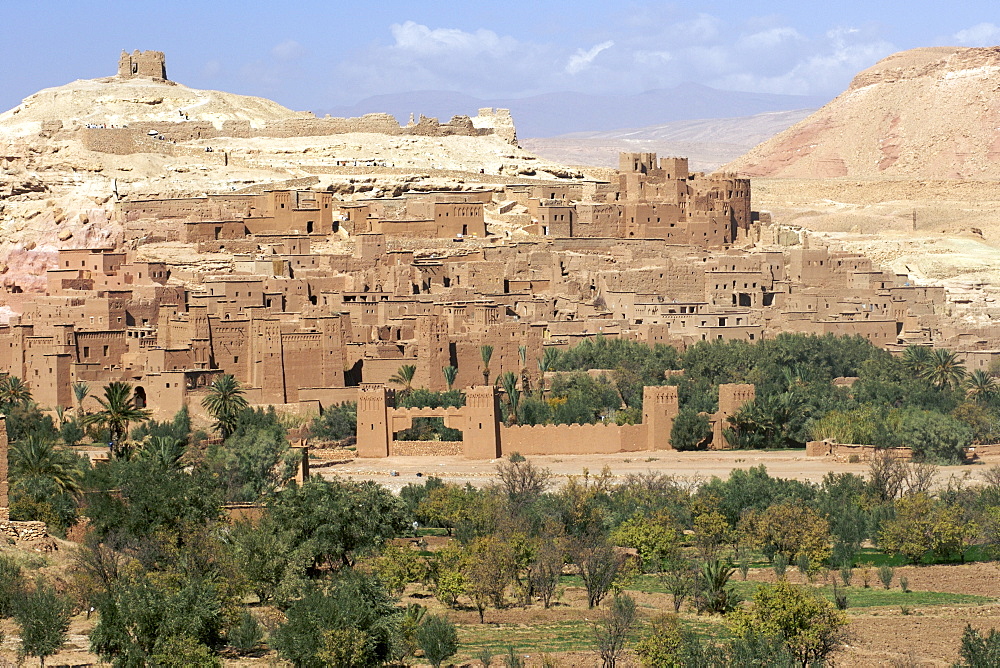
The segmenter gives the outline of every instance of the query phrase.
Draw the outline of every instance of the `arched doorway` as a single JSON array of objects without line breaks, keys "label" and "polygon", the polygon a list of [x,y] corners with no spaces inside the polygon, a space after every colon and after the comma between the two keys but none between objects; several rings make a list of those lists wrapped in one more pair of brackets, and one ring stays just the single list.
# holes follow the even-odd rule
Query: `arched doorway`
[{"label": "arched doorway", "polygon": [[147,405],[147,400],[146,393],[143,387],[137,386],[134,391],[134,402],[135,408],[140,409],[145,409]]}]

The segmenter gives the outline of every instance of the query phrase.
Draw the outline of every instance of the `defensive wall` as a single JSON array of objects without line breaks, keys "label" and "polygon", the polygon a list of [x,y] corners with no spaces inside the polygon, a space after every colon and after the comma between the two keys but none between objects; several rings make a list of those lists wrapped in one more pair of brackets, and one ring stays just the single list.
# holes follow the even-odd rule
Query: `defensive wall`
[{"label": "defensive wall", "polygon": [[500,393],[494,386],[476,386],[467,390],[465,407],[458,408],[395,408],[395,392],[383,385],[366,383],[358,391],[357,428],[357,452],[359,457],[384,457],[404,454],[417,454],[420,450],[411,442],[397,441],[394,434],[411,427],[414,418],[442,418],[446,427],[462,431],[461,454],[469,459],[494,459],[516,452],[533,455],[552,454],[591,454],[661,450],[671,449],[670,435],[674,419],[678,412],[678,389],[673,386],[644,387],[643,423],[634,425],[599,424],[579,425],[505,426],[501,424]]},{"label": "defensive wall", "polygon": [[[416,124],[401,125],[391,114],[375,113],[353,118],[298,118],[267,121],[260,127],[252,126],[250,121],[224,121],[218,126],[206,121],[156,122],[152,121],[132,122],[126,127],[89,127],[67,128],[71,132],[76,132],[85,147],[90,150],[120,155],[139,153],[158,153],[170,155],[187,154],[201,151],[196,147],[177,147],[175,143],[220,138],[285,138],[335,135],[353,133],[371,133],[396,136],[481,136],[496,135],[512,144],[516,142],[508,110],[483,109],[480,113],[489,112],[501,119],[506,118],[509,124],[499,123],[492,127],[476,127],[470,116],[456,116],[446,122],[422,116]],[[215,155],[206,152],[204,158],[226,165],[227,156],[220,152]]]}]

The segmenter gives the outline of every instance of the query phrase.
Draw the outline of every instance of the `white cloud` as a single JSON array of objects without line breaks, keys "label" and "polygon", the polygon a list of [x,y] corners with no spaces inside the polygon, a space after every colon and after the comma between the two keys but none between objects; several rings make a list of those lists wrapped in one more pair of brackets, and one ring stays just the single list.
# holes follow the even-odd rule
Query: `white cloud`
[{"label": "white cloud", "polygon": [[719,29],[722,22],[717,18],[708,14],[700,13],[693,19],[679,22],[669,26],[669,32],[674,39],[683,38],[695,42],[705,42],[715,39],[719,34]]},{"label": "white cloud", "polygon": [[297,59],[305,55],[306,51],[301,44],[294,40],[287,40],[271,48],[271,56],[280,61],[289,61]]},{"label": "white cloud", "polygon": [[765,30],[740,37],[737,42],[737,47],[741,48],[760,49],[767,49],[774,48],[789,42],[801,42],[806,39],[796,30],[790,27],[776,27]]},{"label": "white cloud", "polygon": [[602,52],[614,46],[614,41],[609,40],[599,43],[588,50],[578,49],[576,53],[571,56],[568,61],[565,70],[570,75],[576,74],[588,68],[597,56]]},{"label": "white cloud", "polygon": [[501,37],[491,30],[480,29],[472,33],[458,29],[444,28],[433,29],[413,21],[407,21],[402,24],[393,24],[389,29],[395,41],[393,48],[423,56],[431,56],[458,52],[496,54],[507,52],[517,47],[517,40],[509,37]]},{"label": "white cloud", "polygon": [[671,61],[675,58],[672,53],[668,51],[646,51],[641,50],[633,52],[633,59],[636,63],[644,65],[661,65]]},{"label": "white cloud", "polygon": [[951,36],[955,43],[959,45],[966,46],[983,47],[997,45],[1000,41],[1000,27],[992,23],[984,22],[971,27],[957,32]]}]

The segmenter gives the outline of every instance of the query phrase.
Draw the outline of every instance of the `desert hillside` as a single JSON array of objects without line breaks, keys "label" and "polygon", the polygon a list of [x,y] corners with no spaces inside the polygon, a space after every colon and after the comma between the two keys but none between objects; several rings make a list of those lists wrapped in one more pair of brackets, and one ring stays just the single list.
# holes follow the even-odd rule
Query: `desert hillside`
[{"label": "desert hillside", "polygon": [[[81,80],[35,93],[0,118],[0,282],[29,289],[41,289],[41,274],[53,262],[58,248],[105,246],[121,242],[121,227],[112,215],[116,200],[146,196],[198,195],[293,185],[335,191],[343,198],[393,196],[408,190],[457,190],[487,187],[497,179],[582,178],[582,173],[528,153],[498,135],[405,135],[364,131],[279,137],[264,135],[199,137],[184,127],[209,124],[220,130],[226,122],[248,123],[250,128],[263,128],[274,122],[317,123],[313,113],[297,112],[266,99],[217,91],[199,90],[168,81],[145,78],[108,78]],[[152,122],[165,141],[145,141],[143,149],[97,150],[102,140]],[[475,116],[476,128],[490,127],[496,119]]]},{"label": "desert hillside", "polygon": [[314,117],[310,112],[295,112],[267,99],[217,91],[193,89],[174,82],[141,78],[125,79],[111,77],[102,79],[80,80],[65,85],[42,90],[24,99],[20,105],[0,115],[0,137],[30,136],[39,132],[44,121],[60,120],[65,125],[91,123],[95,124],[118,125],[141,121],[174,122],[181,120],[206,121],[218,124],[227,120],[244,120],[257,124],[272,120]]},{"label": "desert hillside", "polygon": [[909,179],[1000,179],[1000,87],[996,80],[1000,69],[1000,47],[980,48],[932,47],[896,53],[857,75],[847,90],[817,112],[723,167],[752,176],[807,178],[828,178],[835,177]]}]

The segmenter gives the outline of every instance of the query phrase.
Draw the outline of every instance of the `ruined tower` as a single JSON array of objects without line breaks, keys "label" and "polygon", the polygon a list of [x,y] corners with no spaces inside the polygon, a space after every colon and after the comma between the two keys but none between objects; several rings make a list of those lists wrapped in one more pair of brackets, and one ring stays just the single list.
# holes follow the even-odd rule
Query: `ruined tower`
[{"label": "ruined tower", "polygon": [[123,78],[146,77],[162,80],[167,80],[164,52],[157,51],[143,51],[135,50],[130,54],[123,50],[119,59],[117,76]]}]

